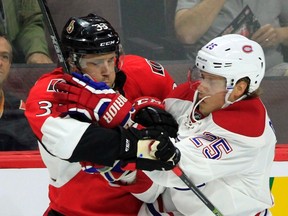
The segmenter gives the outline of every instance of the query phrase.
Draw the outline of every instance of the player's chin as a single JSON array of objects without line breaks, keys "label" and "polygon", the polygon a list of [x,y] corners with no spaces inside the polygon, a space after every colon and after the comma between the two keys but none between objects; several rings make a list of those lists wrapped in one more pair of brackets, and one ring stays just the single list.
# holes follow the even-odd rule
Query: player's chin
[{"label": "player's chin", "polygon": [[109,86],[111,89],[113,87],[113,83],[112,82],[108,82],[104,81],[108,87]]},{"label": "player's chin", "polygon": [[113,87],[114,85],[114,80],[110,79],[103,79],[102,82],[106,83],[106,85],[110,86],[108,87]]},{"label": "player's chin", "polygon": [[208,105],[210,104],[206,103],[204,101],[200,103],[199,107],[199,111],[205,116],[209,115],[212,111],[212,108]]},{"label": "player's chin", "polygon": [[205,110],[205,105],[202,101],[199,105],[199,107],[198,107],[200,112],[203,114],[204,114]]}]

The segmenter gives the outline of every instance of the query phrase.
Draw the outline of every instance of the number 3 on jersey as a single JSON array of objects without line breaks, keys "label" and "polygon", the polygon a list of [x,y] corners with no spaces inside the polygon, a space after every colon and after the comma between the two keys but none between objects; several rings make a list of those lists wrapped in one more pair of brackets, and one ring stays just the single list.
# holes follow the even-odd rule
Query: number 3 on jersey
[{"label": "number 3 on jersey", "polygon": [[39,104],[39,109],[43,111],[43,113],[35,115],[38,117],[49,115],[53,112],[51,111],[52,103],[48,101],[41,101],[37,104]]},{"label": "number 3 on jersey", "polygon": [[[190,139],[194,145],[198,148],[202,146],[203,147],[202,153],[207,158],[214,159],[218,160],[219,159],[223,156],[223,152],[224,154],[228,154],[233,151],[232,147],[229,144],[226,140],[227,139],[221,138],[219,137],[207,132],[206,132],[201,136],[195,137]],[[203,145],[203,144],[203,143],[207,144],[204,148]]]}]

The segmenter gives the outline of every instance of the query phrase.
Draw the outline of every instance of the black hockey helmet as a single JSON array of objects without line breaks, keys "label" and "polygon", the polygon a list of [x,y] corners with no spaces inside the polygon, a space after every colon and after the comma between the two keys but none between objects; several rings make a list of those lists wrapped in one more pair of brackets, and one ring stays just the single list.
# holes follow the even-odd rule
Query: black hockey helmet
[{"label": "black hockey helmet", "polygon": [[103,18],[94,14],[90,14],[84,17],[71,17],[63,28],[61,40],[64,48],[66,51],[70,51],[75,53],[84,54],[91,54],[96,53],[102,54],[110,52],[117,51],[120,41],[118,34],[109,22]]},{"label": "black hockey helmet", "polygon": [[79,58],[84,54],[103,54],[115,51],[117,55],[117,64],[119,59],[119,53],[120,39],[118,34],[109,22],[105,19],[95,14],[90,13],[86,16],[82,17],[71,17],[67,22],[62,31],[61,40],[64,51],[67,57],[73,55],[72,61],[79,67]]}]

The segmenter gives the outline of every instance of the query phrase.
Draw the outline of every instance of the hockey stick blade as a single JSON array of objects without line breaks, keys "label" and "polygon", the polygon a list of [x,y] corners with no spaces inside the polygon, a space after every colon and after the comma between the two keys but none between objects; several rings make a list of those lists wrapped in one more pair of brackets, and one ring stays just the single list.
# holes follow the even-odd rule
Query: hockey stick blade
[{"label": "hockey stick blade", "polygon": [[53,45],[59,61],[59,63],[65,73],[70,73],[64,57],[63,52],[61,46],[59,37],[57,33],[57,29],[56,28],[48,7],[47,4],[46,0],[38,0],[39,5],[43,15],[44,20],[50,35],[52,42]]},{"label": "hockey stick blade", "polygon": [[223,216],[223,214],[209,201],[206,197],[193,183],[188,177],[182,170],[179,166],[175,166],[172,171],[189,187],[189,189],[193,191],[193,192],[216,216]]}]

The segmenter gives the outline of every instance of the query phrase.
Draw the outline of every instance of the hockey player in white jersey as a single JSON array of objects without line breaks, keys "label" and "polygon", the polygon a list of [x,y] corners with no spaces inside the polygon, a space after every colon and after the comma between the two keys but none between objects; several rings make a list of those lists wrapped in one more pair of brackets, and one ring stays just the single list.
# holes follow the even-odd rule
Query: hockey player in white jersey
[{"label": "hockey player in white jersey", "polygon": [[[270,216],[269,208],[273,206],[273,200],[269,186],[269,175],[274,156],[274,151],[276,140],[274,131],[266,110],[259,96],[259,87],[265,71],[265,61],[263,51],[259,44],[240,35],[231,34],[213,39],[199,51],[196,60],[196,66],[200,74],[200,80],[185,83],[177,87],[165,101],[165,107],[175,118],[179,124],[179,131],[178,142],[175,144],[182,154],[179,165],[184,172],[224,216]],[[155,183],[166,187],[161,201],[143,205],[139,215],[171,215],[204,216],[214,215],[190,189],[171,171],[154,171],[146,173]]]}]

